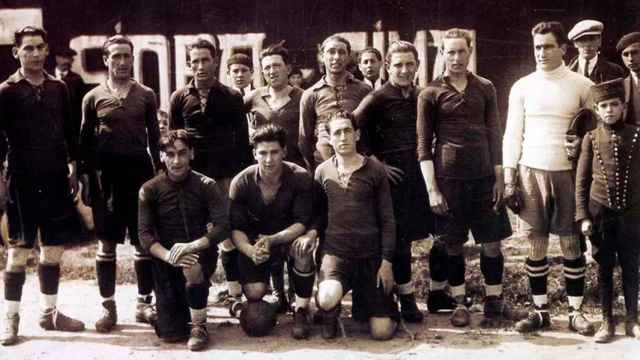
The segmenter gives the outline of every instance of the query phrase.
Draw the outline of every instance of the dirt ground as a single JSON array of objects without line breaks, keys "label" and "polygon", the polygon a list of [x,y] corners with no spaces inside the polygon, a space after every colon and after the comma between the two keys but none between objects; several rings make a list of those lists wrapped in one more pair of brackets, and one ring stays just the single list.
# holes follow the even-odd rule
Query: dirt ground
[{"label": "dirt ground", "polygon": [[[556,312],[551,330],[525,337],[513,331],[511,323],[503,323],[497,328],[487,328],[481,325],[482,313],[474,312],[472,326],[465,329],[453,328],[449,323],[447,314],[429,314],[424,324],[407,326],[407,331],[400,330],[392,341],[384,342],[373,341],[368,337],[367,330],[348,318],[349,302],[346,297],[342,319],[347,337],[329,341],[322,339],[318,328],[314,328],[311,339],[297,342],[290,337],[292,315],[282,315],[272,334],[262,338],[250,338],[245,335],[235,319],[229,317],[226,308],[209,306],[209,329],[212,341],[209,350],[201,353],[190,353],[184,344],[163,344],[148,325],[134,323],[134,313],[136,288],[133,283],[132,254],[128,246],[119,248],[118,285],[116,296],[120,323],[114,332],[106,335],[96,333],[93,325],[97,317],[100,301],[94,278],[95,245],[67,250],[59,298],[59,309],[86,322],[87,330],[81,333],[46,332],[37,327],[38,307],[38,283],[31,266],[24,290],[19,344],[13,347],[0,347],[0,359],[86,359],[212,359],[321,359],[493,359],[544,359],[581,360],[598,359],[606,356],[616,360],[629,359],[640,360],[640,342],[624,336],[623,326],[619,324],[615,341],[610,344],[595,344],[592,340],[569,332],[566,320],[560,269],[556,267],[550,277],[550,298]],[[505,244],[505,296],[518,309],[528,308],[527,281],[523,268],[525,247],[520,240],[514,239]],[[427,253],[431,242],[423,241],[414,244],[414,276],[421,306],[425,305],[423,295],[428,286]],[[469,260],[467,268],[468,292],[476,304],[471,310],[481,310],[482,284],[478,261],[478,248],[471,246],[466,249]],[[599,321],[600,317],[595,307],[597,300],[594,263],[588,266],[588,280],[586,304],[591,319]],[[558,248],[552,248],[551,262],[557,265],[559,261]],[[0,266],[6,256],[0,248]],[[619,303],[616,310],[619,314],[623,309]],[[215,285],[212,294],[221,288]]]}]

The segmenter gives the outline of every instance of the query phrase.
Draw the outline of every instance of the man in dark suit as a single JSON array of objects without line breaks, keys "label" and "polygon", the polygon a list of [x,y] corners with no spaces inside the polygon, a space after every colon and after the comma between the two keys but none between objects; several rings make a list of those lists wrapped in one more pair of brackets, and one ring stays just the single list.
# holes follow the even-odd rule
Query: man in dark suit
[{"label": "man in dark suit", "polygon": [[582,20],[575,25],[568,33],[568,38],[578,50],[578,55],[572,59],[569,65],[569,70],[582,74],[590,79],[596,84],[613,79],[624,77],[626,74],[623,68],[617,64],[604,60],[599,54],[599,50],[602,44],[602,34],[604,27],[601,22],[594,20]]},{"label": "man in dark suit", "polygon": [[77,54],[75,50],[66,47],[60,49],[55,52],[55,62],[56,60],[55,75],[56,78],[65,82],[69,91],[71,103],[71,108],[73,128],[76,134],[79,134],[79,131],[82,118],[81,112],[82,100],[87,91],[87,87],[81,76],[71,70],[71,66],[73,59]]}]

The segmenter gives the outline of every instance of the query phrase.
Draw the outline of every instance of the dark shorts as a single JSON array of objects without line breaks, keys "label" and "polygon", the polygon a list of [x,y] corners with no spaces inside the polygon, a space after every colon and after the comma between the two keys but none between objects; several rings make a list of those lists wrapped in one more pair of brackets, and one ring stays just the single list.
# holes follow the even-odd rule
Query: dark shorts
[{"label": "dark shorts", "polygon": [[448,243],[465,243],[468,239],[468,233],[470,229],[476,243],[489,243],[503,240],[512,235],[512,230],[505,207],[501,207],[498,211],[494,211],[493,194],[494,176],[477,179],[467,179],[437,178],[437,184],[446,201],[450,211],[447,215],[443,216],[436,215],[436,233],[438,238]]},{"label": "dark shorts", "polygon": [[148,157],[133,159],[113,159],[103,163],[100,180],[95,173],[90,176],[91,199],[97,239],[119,243],[124,243],[127,229],[132,245],[138,245],[138,193],[142,184],[153,177],[153,167]]},{"label": "dark shorts", "polygon": [[253,260],[240,252],[238,256],[238,260],[239,282],[244,285],[250,283],[269,283],[270,276],[273,264],[282,263],[285,261],[293,261],[293,259],[288,256],[289,249],[289,245],[280,245],[271,249],[270,258],[265,262],[257,265],[252,261]]},{"label": "dark shorts", "polygon": [[15,177],[10,178],[8,183],[9,193],[9,201],[7,208],[9,235],[9,247],[33,248],[36,242],[38,230],[40,230],[41,245],[48,246],[56,246],[68,244],[73,242],[72,233],[75,226],[75,208],[70,191],[69,182],[65,173],[57,176],[40,179],[31,179]]},{"label": "dark shorts", "polygon": [[349,290],[353,290],[355,296],[359,298],[359,306],[365,307],[367,314],[371,317],[390,317],[397,320],[399,314],[396,301],[394,299],[393,294],[385,295],[382,287],[377,287],[377,275],[381,260],[380,258],[354,259],[347,259],[333,255],[325,254],[322,257],[319,274],[319,283],[326,280],[335,280],[341,283],[345,295]]}]

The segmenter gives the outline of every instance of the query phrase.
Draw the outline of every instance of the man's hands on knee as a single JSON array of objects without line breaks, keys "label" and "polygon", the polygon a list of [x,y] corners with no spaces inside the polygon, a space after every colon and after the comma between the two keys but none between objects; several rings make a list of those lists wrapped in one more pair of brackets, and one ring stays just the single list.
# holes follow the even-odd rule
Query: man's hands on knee
[{"label": "man's hands on knee", "polygon": [[385,295],[389,295],[392,291],[395,283],[393,275],[392,264],[389,260],[383,259],[377,273],[377,285],[378,287],[382,286],[384,291]]},{"label": "man's hands on knee", "polygon": [[318,242],[318,237],[314,234],[306,233],[293,241],[291,248],[293,255],[298,258],[302,258],[311,255],[317,246]]}]

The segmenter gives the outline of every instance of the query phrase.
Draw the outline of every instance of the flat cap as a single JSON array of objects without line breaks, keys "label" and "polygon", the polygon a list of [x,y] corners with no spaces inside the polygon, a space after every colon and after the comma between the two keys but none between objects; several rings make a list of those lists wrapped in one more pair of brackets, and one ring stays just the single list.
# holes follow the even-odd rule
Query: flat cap
[{"label": "flat cap", "polygon": [[640,32],[633,32],[623,36],[618,42],[616,46],[616,49],[619,53],[632,44],[640,42]]},{"label": "flat cap", "polygon": [[604,28],[604,24],[596,20],[586,19],[588,20],[583,20],[575,24],[573,28],[568,32],[568,38],[570,41],[574,41],[584,36],[589,35],[601,35]]},{"label": "flat cap", "polygon": [[620,78],[601,83],[596,85],[591,86],[589,96],[592,101],[596,104],[601,101],[614,98],[619,98],[623,101],[625,97],[624,80]]}]

